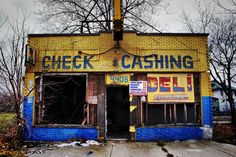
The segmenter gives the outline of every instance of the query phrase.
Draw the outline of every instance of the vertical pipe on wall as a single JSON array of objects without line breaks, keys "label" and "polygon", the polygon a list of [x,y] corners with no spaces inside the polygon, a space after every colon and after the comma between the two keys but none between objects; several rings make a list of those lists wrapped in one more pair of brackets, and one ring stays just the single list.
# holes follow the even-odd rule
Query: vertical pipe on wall
[{"label": "vertical pipe on wall", "polygon": [[146,113],[145,117],[146,119],[145,123],[148,124],[148,107],[147,96],[146,98]]},{"label": "vertical pipe on wall", "polygon": [[177,121],[176,108],[176,104],[174,104],[174,122],[176,125]]},{"label": "vertical pipe on wall", "polygon": [[140,119],[142,127],[143,125],[143,107],[142,98],[140,96],[139,100],[140,98],[140,111],[141,109],[140,114]]},{"label": "vertical pipe on wall", "polygon": [[166,124],[166,102],[164,105],[164,124]]},{"label": "vertical pipe on wall", "polygon": [[87,103],[86,102],[87,108],[87,124],[90,124],[90,103],[88,103],[88,74],[85,75],[86,79],[86,90],[85,94],[86,94],[85,98]]},{"label": "vertical pipe on wall", "polygon": [[196,103],[194,103],[194,123],[197,123],[197,114],[196,111],[197,113],[196,108]]},{"label": "vertical pipe on wall", "polygon": [[187,123],[187,107],[185,102],[184,107],[184,111],[185,123]]},{"label": "vertical pipe on wall", "polygon": [[170,123],[172,123],[172,106],[171,108],[172,105],[170,103],[169,107],[169,111]]},{"label": "vertical pipe on wall", "polygon": [[107,132],[108,128],[107,115],[107,85],[105,88],[105,93],[104,91],[105,95],[104,109],[104,117],[105,121],[104,119],[105,123],[104,132],[105,132],[104,135],[105,141],[107,138]]},{"label": "vertical pipe on wall", "polygon": [[87,109],[86,107],[87,112],[86,110],[87,114],[87,124],[90,124],[90,117],[89,119],[90,115],[90,104],[88,103],[86,104],[87,106],[86,105]]},{"label": "vertical pipe on wall", "polygon": [[43,105],[42,96],[42,92],[43,88],[42,90],[43,80],[43,75],[41,75],[40,80],[40,92],[39,90],[40,94],[40,98],[39,109],[38,113],[39,112],[38,114],[40,115],[38,116],[39,118],[38,123],[41,123],[42,122],[43,112]]}]

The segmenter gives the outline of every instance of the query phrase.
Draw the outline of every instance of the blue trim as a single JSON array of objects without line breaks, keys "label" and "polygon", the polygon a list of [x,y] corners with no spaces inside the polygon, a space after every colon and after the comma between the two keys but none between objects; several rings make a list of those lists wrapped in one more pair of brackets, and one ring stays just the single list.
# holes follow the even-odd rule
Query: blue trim
[{"label": "blue trim", "polygon": [[23,110],[23,117],[25,120],[24,137],[23,135],[24,140],[31,141],[65,141],[71,139],[82,139],[89,140],[87,139],[96,140],[98,139],[98,129],[94,127],[95,128],[44,128],[32,127],[33,106],[34,102],[34,96],[24,97]]},{"label": "blue trim", "polygon": [[24,98],[23,111],[23,117],[26,121],[26,123],[28,126],[32,126],[32,119],[33,111],[32,106],[33,108],[34,97],[32,96],[28,96],[30,97],[26,97]]},{"label": "blue trim", "polygon": [[199,127],[193,127],[175,128],[150,128],[146,127],[144,128],[137,128],[136,131],[136,140],[139,141],[147,141],[166,140],[172,140],[170,141],[177,140],[181,140],[198,139],[202,139],[203,137],[203,130]]},{"label": "blue trim", "polygon": [[208,96],[202,96],[202,112],[203,122],[203,126],[205,125],[212,126],[213,122],[212,106],[212,97]]},{"label": "blue trim", "polygon": [[23,137],[25,140],[29,140],[31,137],[32,120],[33,110],[34,96],[30,96],[28,97],[24,97],[23,110],[23,117],[25,120],[25,125]]},{"label": "blue trim", "polygon": [[97,140],[98,138],[98,132],[97,128],[32,128],[32,136],[31,140],[34,141],[66,141],[70,139],[76,139],[93,140]]}]

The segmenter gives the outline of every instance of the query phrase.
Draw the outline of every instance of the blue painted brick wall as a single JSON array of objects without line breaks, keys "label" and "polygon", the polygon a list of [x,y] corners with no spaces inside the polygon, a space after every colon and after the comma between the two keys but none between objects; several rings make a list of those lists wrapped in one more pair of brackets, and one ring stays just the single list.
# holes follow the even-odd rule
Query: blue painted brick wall
[{"label": "blue painted brick wall", "polygon": [[28,126],[32,126],[32,118],[33,110],[32,106],[33,108],[34,97],[32,96],[28,96],[30,97],[26,97],[24,98],[23,109],[23,117],[26,121],[26,123]]},{"label": "blue painted brick wall", "polygon": [[98,138],[98,132],[97,128],[33,128],[32,132],[32,136],[31,140],[34,141],[65,141],[71,139],[78,139],[93,140],[97,140]]},{"label": "blue painted brick wall", "polygon": [[23,117],[25,120],[26,121],[24,131],[24,140],[31,141],[65,141],[71,139],[82,139],[89,140],[87,139],[96,140],[98,139],[98,130],[96,127],[92,128],[46,128],[32,127],[33,106],[34,102],[34,97],[32,96],[30,97],[26,97],[24,98],[23,109]]},{"label": "blue painted brick wall", "polygon": [[23,110],[23,117],[25,120],[24,134],[23,137],[25,140],[30,140],[32,131],[32,123],[33,107],[34,97],[32,96],[28,96],[30,97],[24,97]]},{"label": "blue painted brick wall", "polygon": [[202,109],[203,125],[205,125],[212,126],[213,122],[212,106],[212,97],[208,96],[203,96],[202,99]]},{"label": "blue painted brick wall", "polygon": [[166,140],[172,140],[170,141],[177,140],[181,140],[198,139],[202,139],[203,137],[203,130],[198,127],[193,127],[175,128],[160,128],[146,127],[144,128],[137,128],[136,131],[136,140],[139,141],[147,141]]}]

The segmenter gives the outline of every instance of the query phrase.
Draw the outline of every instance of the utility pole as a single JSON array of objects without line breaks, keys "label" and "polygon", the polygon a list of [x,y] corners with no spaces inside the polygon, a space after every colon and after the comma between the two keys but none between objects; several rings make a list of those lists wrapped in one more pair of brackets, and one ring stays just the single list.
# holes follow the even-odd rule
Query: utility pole
[{"label": "utility pole", "polygon": [[122,0],[113,0],[113,40],[118,42],[123,40],[123,23],[122,8]]}]

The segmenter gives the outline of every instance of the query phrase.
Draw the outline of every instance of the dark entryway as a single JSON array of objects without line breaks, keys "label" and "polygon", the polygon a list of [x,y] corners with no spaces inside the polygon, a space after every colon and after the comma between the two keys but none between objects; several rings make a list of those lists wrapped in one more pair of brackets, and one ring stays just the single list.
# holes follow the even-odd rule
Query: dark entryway
[{"label": "dark entryway", "polygon": [[129,88],[127,87],[122,87],[124,86],[120,87],[107,87],[107,137],[110,138],[124,138],[128,139],[129,137],[129,113],[130,115],[129,108]]}]

